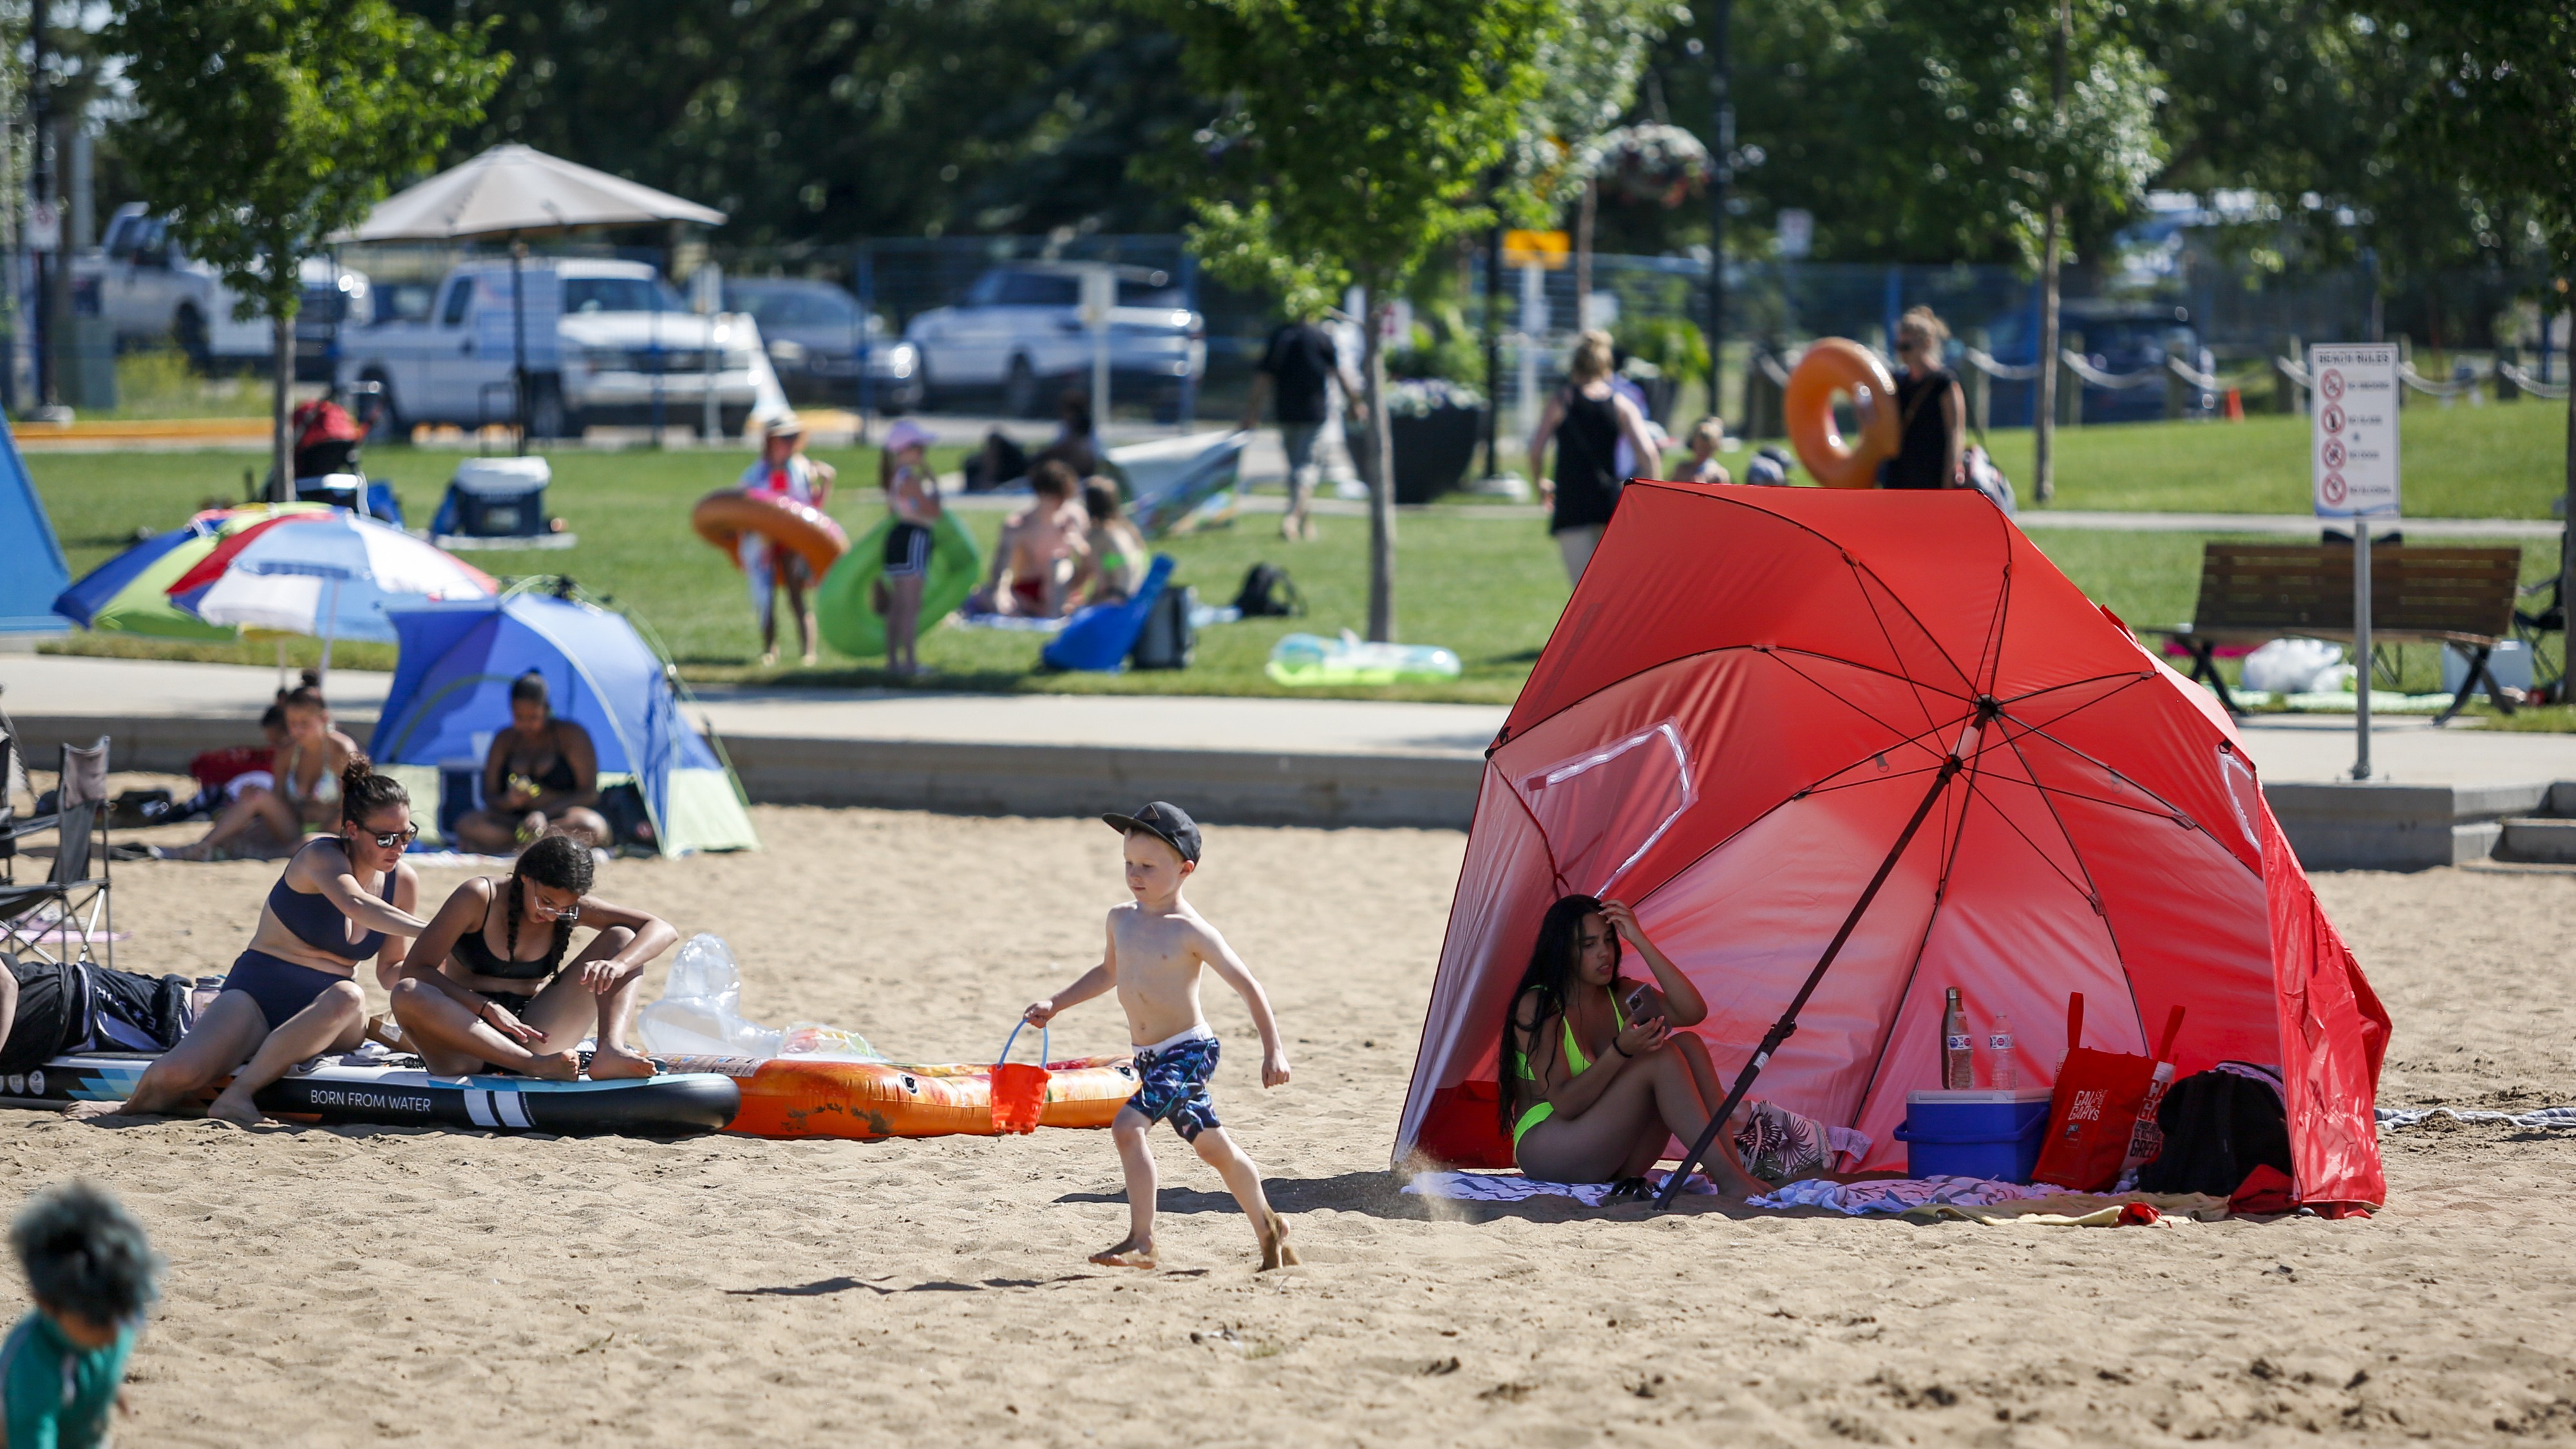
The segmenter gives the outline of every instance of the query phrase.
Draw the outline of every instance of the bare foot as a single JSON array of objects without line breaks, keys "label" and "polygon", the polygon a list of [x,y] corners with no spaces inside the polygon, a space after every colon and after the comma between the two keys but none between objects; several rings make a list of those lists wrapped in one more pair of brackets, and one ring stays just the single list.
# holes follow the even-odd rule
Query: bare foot
[{"label": "bare foot", "polygon": [[264,1120],[262,1114],[250,1100],[227,1089],[206,1108],[206,1118],[247,1128],[257,1126]]},{"label": "bare foot", "polygon": [[1092,1255],[1089,1261],[1097,1265],[1152,1270],[1158,1265],[1150,1242],[1141,1243],[1131,1237],[1112,1247]]},{"label": "bare foot", "polygon": [[804,652],[801,657],[801,664],[805,667],[815,667],[819,661],[817,652],[810,649]]},{"label": "bare foot", "polygon": [[577,1080],[581,1074],[581,1065],[577,1052],[570,1050],[532,1054],[532,1059],[527,1065],[517,1069],[525,1075],[545,1080],[564,1081]]},{"label": "bare foot", "polygon": [[657,1074],[655,1064],[648,1058],[620,1047],[602,1044],[592,1053],[587,1074],[592,1080],[631,1079],[647,1078]]},{"label": "bare foot", "polygon": [[760,667],[774,667],[778,660],[778,652],[773,649],[764,652],[759,659]]},{"label": "bare foot", "polygon": [[126,1104],[121,1102],[99,1101],[79,1101],[71,1104],[63,1115],[69,1120],[90,1120],[115,1115],[126,1115]]},{"label": "bare foot", "polygon": [[1276,1212],[1267,1213],[1265,1228],[1262,1234],[1262,1261],[1260,1271],[1268,1271],[1286,1266],[1300,1266],[1303,1260],[1289,1243],[1287,1225]]}]

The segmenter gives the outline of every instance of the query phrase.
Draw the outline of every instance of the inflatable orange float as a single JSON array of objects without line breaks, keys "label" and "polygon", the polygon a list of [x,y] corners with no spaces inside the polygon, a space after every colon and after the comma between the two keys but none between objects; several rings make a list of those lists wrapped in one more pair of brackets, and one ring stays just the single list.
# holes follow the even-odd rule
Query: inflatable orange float
[{"label": "inflatable orange float", "polygon": [[[1823,486],[1839,488],[1874,488],[1879,464],[1896,456],[1900,448],[1899,419],[1894,403],[1894,381],[1873,352],[1847,339],[1827,338],[1811,345],[1791,372],[1783,396],[1784,421],[1803,467]],[[1832,408],[1837,393],[1851,396],[1863,421],[1858,442],[1846,443],[1836,424]]]},{"label": "inflatable orange float", "polygon": [[728,488],[707,495],[694,506],[690,520],[698,533],[740,567],[739,539],[747,533],[760,535],[805,561],[813,578],[820,580],[850,547],[847,535],[838,523],[815,508],[786,498]]},{"label": "inflatable orange float", "polygon": [[[656,1054],[675,1073],[712,1073],[735,1079],[741,1104],[726,1130],[737,1134],[776,1138],[836,1138],[864,1140],[945,1135],[997,1135],[992,1115],[992,1068],[988,1065],[913,1065],[788,1057],[764,1059]],[[1131,1059],[1085,1058],[1047,1064],[1049,1076],[1038,1126],[1105,1129],[1139,1085]]]}]

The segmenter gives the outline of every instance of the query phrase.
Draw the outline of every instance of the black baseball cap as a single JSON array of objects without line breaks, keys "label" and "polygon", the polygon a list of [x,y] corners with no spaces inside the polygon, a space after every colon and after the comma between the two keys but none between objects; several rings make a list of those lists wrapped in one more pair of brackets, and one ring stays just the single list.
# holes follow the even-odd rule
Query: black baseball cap
[{"label": "black baseball cap", "polygon": [[1201,832],[1195,822],[1178,807],[1163,801],[1152,801],[1132,814],[1106,813],[1100,818],[1123,835],[1130,832],[1143,831],[1167,842],[1188,862],[1195,864],[1200,860],[1202,848]]}]

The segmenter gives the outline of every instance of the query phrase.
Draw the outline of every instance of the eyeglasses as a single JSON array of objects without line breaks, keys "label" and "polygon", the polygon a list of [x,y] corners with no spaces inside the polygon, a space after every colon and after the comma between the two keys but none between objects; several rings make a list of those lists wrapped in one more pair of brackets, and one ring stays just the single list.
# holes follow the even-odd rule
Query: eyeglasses
[{"label": "eyeglasses", "polygon": [[419,826],[415,822],[399,831],[386,833],[369,832],[361,831],[362,836],[372,839],[378,848],[388,850],[407,847],[419,835]]}]

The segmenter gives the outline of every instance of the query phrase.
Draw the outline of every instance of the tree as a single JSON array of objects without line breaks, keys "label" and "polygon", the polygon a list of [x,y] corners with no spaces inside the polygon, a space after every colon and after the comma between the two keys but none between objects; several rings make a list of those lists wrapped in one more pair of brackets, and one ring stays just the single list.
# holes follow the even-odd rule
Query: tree
[{"label": "tree", "polygon": [[1226,112],[1201,135],[1213,158],[1192,180],[1193,244],[1212,272],[1233,285],[1271,285],[1310,300],[1356,282],[1366,298],[1364,357],[1371,512],[1369,638],[1394,638],[1392,454],[1385,400],[1384,331],[1393,301],[1429,255],[1455,236],[1489,225],[1493,213],[1480,194],[1488,172],[1503,160],[1545,78],[1537,60],[1565,22],[1562,0],[1136,0],[1183,39],[1183,66],[1204,94],[1226,96]]},{"label": "tree", "polygon": [[1598,201],[1597,175],[1605,141],[1632,106],[1650,52],[1670,26],[1687,20],[1688,10],[1667,0],[1565,0],[1566,18],[1538,49],[1541,84],[1530,102],[1510,154],[1512,191],[1526,200],[1527,220],[1543,224],[1555,220],[1569,202],[1578,208],[1575,246],[1577,328],[1587,326],[1591,289],[1594,220]]},{"label": "tree", "polygon": [[2033,488],[2043,502],[2054,493],[2052,448],[2059,347],[2059,287],[2068,212],[2081,205],[2117,209],[2139,193],[2161,164],[2164,147],[2156,126],[2160,78],[2111,23],[2122,9],[2117,0],[1920,0],[1906,8],[1900,27],[1912,35],[1924,59],[1917,83],[1930,105],[1926,138],[1936,174],[1945,174],[1982,205],[1973,208],[2010,219],[2006,230],[2028,250],[2035,230],[2043,296]]},{"label": "tree", "polygon": [[1059,226],[1127,233],[1178,230],[1188,213],[1175,199],[1129,173],[1129,159],[1186,137],[1210,111],[1183,79],[1174,36],[1107,0],[396,0],[403,8],[438,20],[460,15],[489,19],[518,61],[482,124],[456,137],[459,150],[518,140],[727,210],[726,239],[758,245],[963,232],[1043,232]]},{"label": "tree", "polygon": [[[2429,82],[2412,100],[2397,140],[2430,171],[2452,170],[2494,195],[2513,197],[2526,207],[2543,234],[2562,287],[2576,287],[2576,13],[2563,4],[2534,4],[2527,0],[2382,0],[2378,18],[2428,62]],[[2561,598],[2576,607],[2576,526],[2562,542]],[[2569,389],[2566,482],[2571,507],[2576,507],[2576,388]]]},{"label": "tree", "polygon": [[118,132],[130,177],[192,255],[217,268],[239,297],[238,317],[267,313],[274,338],[273,445],[277,489],[292,486],[288,415],[301,261],[363,218],[393,180],[430,166],[451,130],[475,121],[509,61],[484,55],[484,27],[440,28],[396,12],[386,0],[127,0],[103,38],[108,50],[123,55],[136,113]]}]

